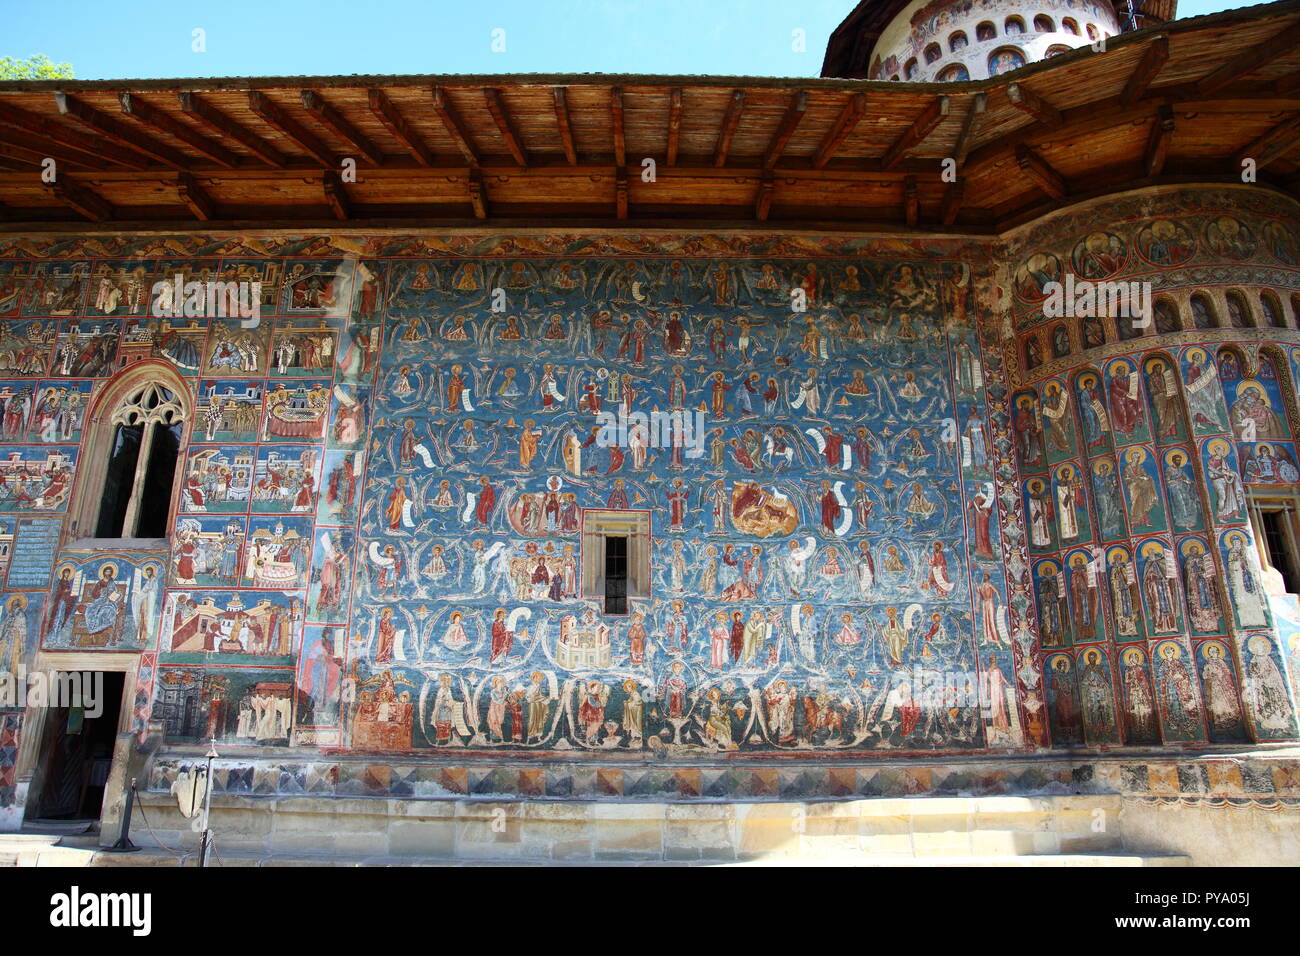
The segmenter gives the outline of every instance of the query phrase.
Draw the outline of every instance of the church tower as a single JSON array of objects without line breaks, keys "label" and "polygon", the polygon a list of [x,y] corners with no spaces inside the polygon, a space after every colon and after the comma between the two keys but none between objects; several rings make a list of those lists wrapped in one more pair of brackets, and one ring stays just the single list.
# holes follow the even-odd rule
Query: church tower
[{"label": "church tower", "polygon": [[862,0],[830,37],[822,71],[824,77],[920,82],[954,82],[986,79],[1083,46],[1099,46],[1116,34],[1173,18],[1176,0],[1158,0],[1140,6],[1129,0],[1116,4],[1105,0],[869,0]]}]

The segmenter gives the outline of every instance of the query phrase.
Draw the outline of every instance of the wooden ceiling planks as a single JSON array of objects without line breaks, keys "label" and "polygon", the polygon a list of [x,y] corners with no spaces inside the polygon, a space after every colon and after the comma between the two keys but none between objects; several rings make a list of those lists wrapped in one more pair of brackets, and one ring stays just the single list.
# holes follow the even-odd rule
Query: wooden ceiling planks
[{"label": "wooden ceiling planks", "polygon": [[[870,221],[920,229],[993,230],[1063,198],[1188,169],[1223,178],[1250,152],[1259,152],[1266,185],[1294,190],[1300,142],[1300,1],[1234,12],[1226,33],[1219,15],[1114,37],[1105,52],[1077,50],[992,80],[945,85],[708,77],[299,77],[274,80],[0,83],[0,202],[6,206],[6,230],[43,222],[148,220],[261,221],[280,227],[323,218],[357,225],[372,217],[457,220],[528,217],[712,221],[722,212],[737,222]],[[64,164],[70,186],[60,196],[33,179],[45,154]],[[965,152],[959,191],[940,179],[943,160]],[[340,159],[357,160],[357,182],[337,178]],[[653,181],[640,176],[646,157],[659,164]]]}]

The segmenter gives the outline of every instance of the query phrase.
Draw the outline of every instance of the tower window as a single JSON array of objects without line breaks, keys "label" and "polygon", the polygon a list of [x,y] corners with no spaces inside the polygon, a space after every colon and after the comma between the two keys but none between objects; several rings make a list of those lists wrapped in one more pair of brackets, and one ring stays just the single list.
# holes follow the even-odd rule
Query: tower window
[{"label": "tower window", "polygon": [[1052,20],[1045,15],[1038,15],[1033,20],[1035,31],[1041,33],[1049,33],[1054,32],[1054,26]]},{"label": "tower window", "polygon": [[1024,22],[1018,17],[1008,17],[1005,22],[1004,31],[1007,35],[1019,35],[1025,32]]},{"label": "tower window", "polygon": [[1076,21],[1071,18],[1064,18],[1062,21],[1062,26],[1065,31],[1076,36],[1079,34],[1079,30]]},{"label": "tower window", "polygon": [[976,28],[977,41],[981,42],[991,40],[996,37],[996,26],[990,21],[986,21],[979,24]]},{"label": "tower window", "polygon": [[933,63],[939,59],[942,51],[938,44],[932,43],[925,48],[924,55],[927,64]]}]

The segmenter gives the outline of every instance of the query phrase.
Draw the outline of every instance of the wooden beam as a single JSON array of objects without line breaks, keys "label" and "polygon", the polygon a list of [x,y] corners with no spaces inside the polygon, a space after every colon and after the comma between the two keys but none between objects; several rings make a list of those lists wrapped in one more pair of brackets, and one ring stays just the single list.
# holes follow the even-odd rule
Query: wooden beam
[{"label": "wooden beam", "polygon": [[987,96],[983,91],[974,95],[967,110],[954,154],[954,158],[958,169],[964,165],[986,110]]},{"label": "wooden beam", "polygon": [[54,94],[56,105],[61,115],[68,116],[112,141],[165,164],[175,169],[185,169],[190,162],[183,154],[144,135],[138,130],[86,104],[74,96],[60,92]]},{"label": "wooden beam", "polygon": [[316,119],[354,147],[374,166],[383,166],[383,155],[376,145],[364,134],[360,131],[333,106],[327,102],[315,90],[302,90],[300,94],[303,108]]},{"label": "wooden beam", "polygon": [[367,91],[369,109],[394,138],[403,144],[417,162],[426,167],[432,167],[435,163],[434,155],[423,141],[402,116],[382,89],[372,88]]},{"label": "wooden beam", "polygon": [[197,152],[223,167],[232,168],[238,166],[238,156],[222,146],[197,133],[193,128],[177,120],[141,99],[137,94],[119,92],[119,100],[123,113],[132,117],[144,125],[160,131],[188,145]]},{"label": "wooden beam", "polygon": [[620,166],[616,171],[615,181],[616,191],[616,215],[619,220],[626,220],[628,216],[628,179],[626,169]]},{"label": "wooden beam", "polygon": [[667,165],[671,166],[675,165],[677,159],[682,109],[683,91],[679,88],[675,88],[670,91],[669,117],[667,130],[666,159]]},{"label": "wooden beam", "polygon": [[1043,191],[1053,198],[1058,199],[1062,198],[1067,194],[1068,190],[1062,177],[1039,156],[1027,147],[1022,144],[1016,147],[1015,154],[1018,167],[1038,184]]},{"label": "wooden beam", "polygon": [[949,226],[955,222],[962,205],[964,197],[964,181],[959,180],[950,184],[945,192],[941,209],[941,219],[944,225]]},{"label": "wooden beam", "polygon": [[1164,104],[1158,108],[1156,119],[1149,137],[1144,158],[1144,168],[1146,176],[1155,176],[1160,174],[1164,167],[1170,141],[1175,130],[1175,118],[1172,105]]},{"label": "wooden beam", "polygon": [[626,161],[623,91],[621,87],[616,86],[611,89],[611,116],[615,165],[619,167],[625,167]]},{"label": "wooden beam", "polygon": [[771,171],[765,171],[760,181],[755,203],[755,218],[760,221],[767,221],[774,196],[774,177]]},{"label": "wooden beam", "polygon": [[329,169],[324,172],[322,183],[325,201],[339,221],[351,219],[351,211],[350,202],[345,188],[336,171]]},{"label": "wooden beam", "polygon": [[813,168],[820,169],[824,167],[865,114],[867,102],[865,94],[857,93],[851,96],[824,137],[813,159]]},{"label": "wooden beam", "polygon": [[1239,172],[1245,159],[1254,159],[1257,169],[1261,169],[1289,152],[1300,143],[1300,113],[1297,113],[1267,131],[1238,152],[1234,159],[1234,164]]},{"label": "wooden beam", "polygon": [[0,101],[0,122],[31,135],[24,142],[35,142],[35,137],[44,137],[68,150],[84,155],[94,164],[99,161],[105,160],[130,169],[142,169],[148,164],[145,158],[131,150],[121,149],[106,142],[88,140],[84,134],[65,125]]},{"label": "wooden beam", "polygon": [[780,124],[772,137],[764,156],[763,165],[765,169],[770,169],[776,164],[789,140],[793,135],[806,112],[808,103],[808,95],[806,91],[801,90],[794,93]]},{"label": "wooden beam", "polygon": [[201,188],[190,174],[186,172],[180,172],[177,177],[177,189],[181,200],[196,218],[202,221],[209,221],[215,218],[215,204],[207,193]]},{"label": "wooden beam", "polygon": [[1038,122],[1052,128],[1062,126],[1063,119],[1061,111],[1052,106],[1040,97],[1018,83],[1011,83],[1007,88],[1007,95],[1012,105]]},{"label": "wooden beam", "polygon": [[333,153],[322,141],[287,114],[285,110],[260,91],[249,91],[249,109],[269,125],[276,129],[317,160],[328,169],[334,169],[339,165]]},{"label": "wooden beam", "polygon": [[577,157],[575,143],[570,122],[567,101],[567,89],[562,86],[553,87],[554,107],[559,134],[567,162],[571,165],[577,165]]},{"label": "wooden beam", "polygon": [[910,227],[915,227],[919,219],[919,195],[916,178],[910,175],[904,178],[903,194],[904,202],[904,216],[906,224]]},{"label": "wooden beam", "polygon": [[200,121],[224,137],[239,143],[265,164],[275,168],[284,168],[287,164],[284,157],[258,134],[231,119],[194,93],[181,91],[178,96],[181,111]]},{"label": "wooden beam", "polygon": [[919,145],[949,113],[949,96],[941,95],[933,100],[914,121],[911,125],[885,153],[881,161],[881,169],[886,170],[892,169],[907,151]]},{"label": "wooden beam", "polygon": [[481,170],[476,166],[472,166],[467,177],[468,196],[476,218],[485,220],[487,216],[486,195]]},{"label": "wooden beam", "polygon": [[1292,25],[1252,48],[1242,52],[1196,82],[1195,87],[1199,94],[1207,95],[1220,89],[1237,79],[1258,69],[1278,58],[1293,52],[1300,39],[1300,21]]},{"label": "wooden beam", "polygon": [[518,164],[524,167],[528,165],[527,155],[498,89],[488,87],[482,89],[488,109],[510,153]]},{"label": "wooden beam", "polygon": [[44,137],[35,136],[22,129],[0,124],[0,144],[12,150],[22,151],[23,157],[19,161],[24,167],[30,163],[40,165],[44,158],[53,158],[58,164],[90,170],[102,169],[105,163],[96,161],[93,157]]},{"label": "wooden beam", "polygon": [[110,220],[113,216],[113,207],[100,196],[89,188],[62,181],[46,185],[47,191],[53,196],[88,220],[95,222]]},{"label": "wooden beam", "polygon": [[718,168],[724,167],[731,143],[740,120],[745,100],[745,91],[737,89],[732,91],[730,99],[717,137],[713,160],[713,165]]},{"label": "wooden beam", "polygon": [[442,86],[435,86],[432,91],[434,109],[444,125],[448,134],[471,166],[478,166],[479,158],[473,146],[467,130]]},{"label": "wooden beam", "polygon": [[1126,107],[1132,105],[1145,95],[1148,88],[1162,69],[1169,57],[1169,41],[1167,36],[1162,35],[1155,38],[1143,52],[1141,58],[1131,74],[1120,96],[1120,103]]}]

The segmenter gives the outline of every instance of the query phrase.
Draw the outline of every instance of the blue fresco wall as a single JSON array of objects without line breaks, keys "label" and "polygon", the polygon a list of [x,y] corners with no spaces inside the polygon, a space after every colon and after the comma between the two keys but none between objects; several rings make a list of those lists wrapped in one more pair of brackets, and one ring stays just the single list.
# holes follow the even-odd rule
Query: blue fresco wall
[{"label": "blue fresco wall", "polygon": [[[1294,332],[1257,328],[1270,315],[1293,328],[1294,242],[1260,211],[1238,213],[1253,244],[1219,225],[1224,198],[1199,194],[1156,213],[1136,200],[1110,210],[1102,242],[1092,210],[1040,223],[996,250],[971,243],[822,238],[574,236],[312,237],[290,240],[174,238],[15,243],[0,248],[0,557],[0,641],[7,667],[83,651],[138,657],[131,726],[184,746],[215,738],[223,747],[424,753],[864,755],[1278,740],[1295,736],[1291,608],[1265,592],[1244,490],[1296,487]],[[90,547],[64,526],[92,474],[84,462],[95,425],[132,377],[179,384],[189,414],[166,550]],[[611,616],[583,583],[583,512],[615,509],[647,515],[652,539],[647,594]],[[1080,276],[1150,276],[1157,287],[1157,327],[1138,337],[1114,322],[1044,323],[1040,285],[1068,268]],[[172,277],[261,281],[261,321],[154,318],[146,291]],[[698,448],[602,434],[600,414],[673,412],[701,425]],[[1241,287],[1249,326],[1234,329],[1224,287]],[[1215,323],[1200,329],[1194,295],[1204,294]]]}]

